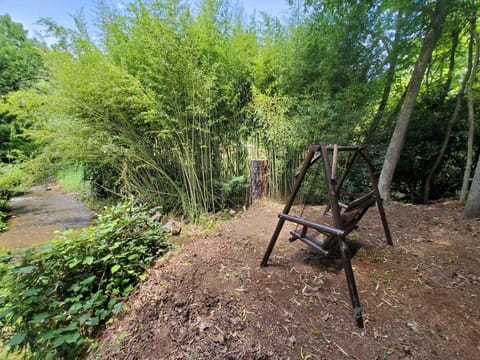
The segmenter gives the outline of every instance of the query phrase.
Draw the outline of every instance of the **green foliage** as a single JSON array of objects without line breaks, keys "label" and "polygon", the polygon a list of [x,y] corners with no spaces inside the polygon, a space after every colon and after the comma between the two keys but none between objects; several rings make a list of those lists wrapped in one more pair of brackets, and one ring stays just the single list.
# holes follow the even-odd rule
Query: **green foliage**
[{"label": "green foliage", "polygon": [[16,91],[4,96],[4,101],[0,102],[0,160],[2,163],[17,164],[27,161],[38,155],[45,141],[40,135],[40,130],[44,125],[47,114],[44,108],[45,95],[48,91],[48,85],[42,81],[29,89]]},{"label": "green foliage", "polygon": [[27,190],[30,184],[28,177],[21,167],[17,165],[0,165],[0,198],[7,199],[17,193],[20,193]]},{"label": "green foliage", "polygon": [[[0,104],[0,155],[4,163],[17,164],[27,182],[43,180],[55,173],[60,164],[82,164],[93,196],[102,200],[109,197],[128,199],[133,196],[142,202],[197,219],[201,213],[217,210],[232,203],[246,203],[246,191],[230,191],[225,185],[232,179],[248,176],[248,160],[261,157],[269,161],[270,195],[284,198],[290,191],[295,173],[309,144],[321,142],[346,144],[370,142],[377,167],[381,164],[415,61],[428,28],[433,2],[397,0],[342,2],[313,0],[292,2],[290,17],[283,22],[265,15],[247,25],[242,22],[242,15],[226,0],[201,0],[193,9],[187,1],[137,0],[121,10],[101,2],[94,42],[85,23],[77,18],[77,30],[64,29],[47,20],[43,21],[49,33],[57,36],[57,43],[41,50],[48,69],[48,83],[40,81],[30,88],[31,81],[9,88],[4,102]],[[466,3],[460,2],[446,22],[447,29],[432,57],[427,80],[422,87],[420,102],[443,97],[444,104],[451,104],[462,77],[466,61],[467,33],[464,28],[465,19],[476,15],[477,10],[462,10]],[[406,154],[405,163],[415,165],[410,170],[421,178],[435,154],[444,125],[453,108],[442,105],[436,126],[425,126],[424,130],[436,135],[411,139],[429,151],[419,155],[422,161],[411,161],[413,155]],[[463,162],[464,154],[456,146],[447,148],[445,167],[438,170],[442,177]],[[403,189],[405,182],[401,175],[398,179],[398,192],[421,192],[423,178]],[[455,35],[459,39],[455,62],[449,63],[450,47]],[[0,183],[19,186],[13,175]],[[428,103],[420,104],[421,114],[429,114]],[[16,57],[34,60],[34,56],[16,53]],[[436,183],[438,193],[447,187]],[[25,47],[34,46],[24,37]],[[14,33],[21,33],[21,28],[13,26]],[[322,198],[317,188],[315,198]],[[457,186],[450,180],[448,187]]]},{"label": "green foliage", "polygon": [[61,169],[57,173],[56,178],[58,182],[65,190],[74,192],[82,198],[87,199],[89,194],[89,183],[85,181],[85,168],[81,165],[67,165]]},{"label": "green foliage", "polygon": [[92,184],[94,194],[100,197],[111,195],[127,198],[133,195],[143,201],[175,211],[179,209],[194,219],[201,212],[215,210],[227,199],[217,199],[222,193],[217,185],[237,176],[246,175],[247,164],[246,151],[242,144],[250,131],[246,123],[251,95],[251,75],[256,45],[254,36],[243,29],[239,20],[229,13],[224,2],[205,0],[199,6],[198,14],[194,19],[187,6],[176,1],[139,1],[131,4],[125,12],[117,13],[115,9],[104,8],[101,18],[105,52],[96,47],[84,32],[71,33],[70,54],[58,48],[53,52],[46,54],[56,90],[48,100],[56,110],[48,129],[54,133],[62,133],[52,140],[45,152],[54,161],[54,155],[62,153],[61,160],[84,164],[87,178]]},{"label": "green foliage", "polygon": [[95,331],[113,315],[120,312],[124,301],[135,287],[139,280],[145,279],[144,272],[154,259],[166,252],[169,246],[166,240],[166,231],[158,222],[154,222],[144,208],[128,203],[123,203],[107,209],[96,221],[94,225],[77,234],[69,231],[63,234],[56,240],[38,250],[30,249],[17,256],[3,254],[0,272],[1,277],[0,298],[0,320],[2,335],[6,345],[13,351],[25,351],[26,356],[33,359],[77,358],[79,352],[91,343]]},{"label": "green foliage", "polygon": [[[0,92],[1,99],[0,104],[0,163],[19,163],[29,158],[38,148],[38,144],[29,136],[29,131],[34,125],[36,119],[33,108],[39,108],[38,98],[35,91],[27,90],[39,80],[42,66],[42,60],[35,46],[35,42],[27,38],[26,33],[21,24],[13,22],[8,15],[2,15],[0,19]],[[25,116],[28,111],[33,116]]]},{"label": "green foliage", "polygon": [[239,176],[233,178],[226,182],[222,183],[222,193],[221,200],[228,199],[228,206],[233,207],[240,207],[246,205],[245,200],[248,195],[249,184],[245,176]]},{"label": "green foliage", "polygon": [[0,96],[4,95],[10,92],[18,90],[32,83],[37,79],[42,63],[41,59],[35,47],[35,42],[27,38],[26,32],[21,24],[13,22],[9,15],[1,15],[0,18],[0,82]]},{"label": "green foliage", "polygon": [[[438,104],[435,99],[424,97],[418,103],[417,110],[412,117],[403,153],[396,171],[396,180],[392,189],[406,201],[420,204],[423,200],[422,192],[426,176],[441,146],[449,113],[437,110]],[[431,200],[435,200],[452,197],[462,184],[462,176],[465,165],[465,161],[467,136],[466,109],[459,115],[462,120],[454,124],[453,131],[454,135],[450,140],[442,164],[433,181]],[[455,106],[452,100],[446,102],[442,105],[450,109]],[[475,143],[478,144],[478,135]]]},{"label": "green foliage", "polygon": [[6,213],[2,211],[0,211],[0,232],[7,230],[7,225],[5,221],[6,217]]},{"label": "green foliage", "polygon": [[36,42],[28,38],[26,32],[21,24],[13,22],[8,15],[2,15],[0,19],[0,137],[0,198],[6,198],[30,185],[32,178],[30,172],[20,168],[22,163],[28,161],[38,153],[42,144],[41,140],[32,136],[32,131],[39,128],[44,122],[45,114],[42,110],[46,83],[40,81],[43,68],[43,63]]},{"label": "green foliage", "polygon": [[0,195],[0,232],[3,231],[4,231],[8,228],[7,227],[6,221],[7,213],[10,209],[10,206],[7,199],[3,199]]}]

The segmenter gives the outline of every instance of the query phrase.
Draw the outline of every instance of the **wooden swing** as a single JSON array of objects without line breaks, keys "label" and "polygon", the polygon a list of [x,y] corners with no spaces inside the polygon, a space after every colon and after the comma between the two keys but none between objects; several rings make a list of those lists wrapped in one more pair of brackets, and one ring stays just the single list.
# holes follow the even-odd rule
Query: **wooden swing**
[{"label": "wooden swing", "polygon": [[[328,255],[335,247],[339,250],[346,276],[355,319],[358,326],[363,328],[363,318],[351,263],[351,251],[346,237],[354,229],[370,207],[376,203],[379,212],[388,245],[393,245],[391,236],[382,202],[378,188],[374,167],[365,146],[344,146],[320,144],[310,146],[308,153],[300,170],[296,176],[296,180],[291,194],[279,216],[279,220],[263,258],[260,266],[265,267],[285,222],[289,221],[301,226],[301,231],[294,230],[290,232],[291,236],[290,241],[300,240],[315,249],[323,255]],[[329,202],[324,214],[319,220],[313,221],[302,216],[290,215],[289,213],[302,184],[307,172],[318,160],[322,161]],[[356,194],[342,191],[342,187],[356,160],[363,160],[367,167],[372,190],[365,194]],[[337,182],[337,165],[339,152],[348,152],[349,156],[342,175]],[[353,200],[347,204],[342,203],[338,200],[344,195]],[[332,159],[330,166],[330,154]]]}]

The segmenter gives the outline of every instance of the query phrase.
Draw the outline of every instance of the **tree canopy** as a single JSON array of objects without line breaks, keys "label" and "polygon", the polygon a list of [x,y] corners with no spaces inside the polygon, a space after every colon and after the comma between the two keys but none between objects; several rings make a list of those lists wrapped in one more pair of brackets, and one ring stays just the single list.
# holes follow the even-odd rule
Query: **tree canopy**
[{"label": "tree canopy", "polygon": [[[134,197],[139,200],[193,217],[199,213],[245,204],[249,160],[261,157],[269,160],[270,191],[273,196],[282,197],[289,193],[294,173],[310,143],[367,143],[379,170],[384,162],[390,140],[404,120],[408,103],[408,121],[400,137],[405,146],[392,151],[398,156],[386,192],[394,199],[421,203],[452,196],[462,188],[462,177],[467,165],[473,170],[479,150],[478,120],[473,117],[473,132],[469,135],[466,125],[477,112],[478,82],[471,81],[471,107],[467,106],[467,81],[476,77],[476,71],[465,72],[478,56],[478,40],[472,40],[472,27],[477,30],[478,4],[472,0],[454,2],[417,0],[347,1],[289,1],[290,13],[284,20],[264,14],[246,21],[240,10],[229,1],[203,0],[193,7],[190,2],[177,0],[135,0],[122,10],[99,1],[97,25],[92,30],[79,18],[76,29],[64,29],[49,21],[43,21],[58,41],[47,46],[28,39],[20,24],[13,24],[7,14],[1,18],[1,59],[2,69],[3,125],[23,118],[21,125],[43,150],[37,152],[22,150],[34,163],[48,164],[53,170],[57,164],[82,163],[96,196]],[[309,193],[312,202],[321,199],[321,188]],[[33,106],[18,108],[20,96]],[[20,150],[26,143],[16,143],[13,147]],[[473,145],[467,150],[468,137]],[[33,120],[39,127],[28,126]],[[38,71],[44,61],[45,71]]]}]

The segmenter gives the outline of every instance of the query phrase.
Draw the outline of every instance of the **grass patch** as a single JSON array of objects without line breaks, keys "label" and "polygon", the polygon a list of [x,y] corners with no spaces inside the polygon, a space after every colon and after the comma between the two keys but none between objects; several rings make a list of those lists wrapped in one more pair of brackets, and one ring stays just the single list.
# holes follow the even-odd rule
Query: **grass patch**
[{"label": "grass patch", "polygon": [[58,171],[57,174],[57,181],[62,187],[68,191],[73,191],[79,193],[84,193],[88,184],[84,180],[84,167],[81,165],[75,165],[73,166],[69,166],[65,168]]}]

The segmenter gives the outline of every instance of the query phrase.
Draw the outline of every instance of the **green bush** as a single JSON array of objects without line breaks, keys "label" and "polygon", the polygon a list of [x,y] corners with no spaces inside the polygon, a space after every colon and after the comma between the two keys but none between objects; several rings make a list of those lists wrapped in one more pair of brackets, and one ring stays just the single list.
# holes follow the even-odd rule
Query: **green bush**
[{"label": "green bush", "polygon": [[10,207],[7,199],[2,199],[0,196],[0,232],[5,230],[7,229],[7,225],[5,221],[6,217],[7,217],[7,213],[10,209]]},{"label": "green bush", "polygon": [[80,352],[92,344],[93,335],[112,315],[121,312],[122,303],[130,294],[138,282],[145,277],[144,272],[155,258],[165,253],[169,247],[166,237],[166,232],[161,224],[152,220],[149,213],[143,208],[124,203],[105,210],[93,226],[76,235],[71,232],[64,233],[57,239],[39,250],[30,249],[18,256],[4,253],[0,266],[0,320],[1,334],[4,344],[12,351],[18,352],[23,351],[27,358],[36,359],[69,359],[76,358]]},{"label": "green bush", "polygon": [[7,225],[5,221],[6,215],[6,213],[0,210],[0,232],[5,231],[7,229]]},{"label": "green bush", "polygon": [[221,208],[225,208],[226,206],[235,207],[240,207],[246,204],[248,198],[248,194],[249,184],[246,177],[244,175],[240,176],[234,177],[228,181],[221,183],[221,194],[219,203]]}]

